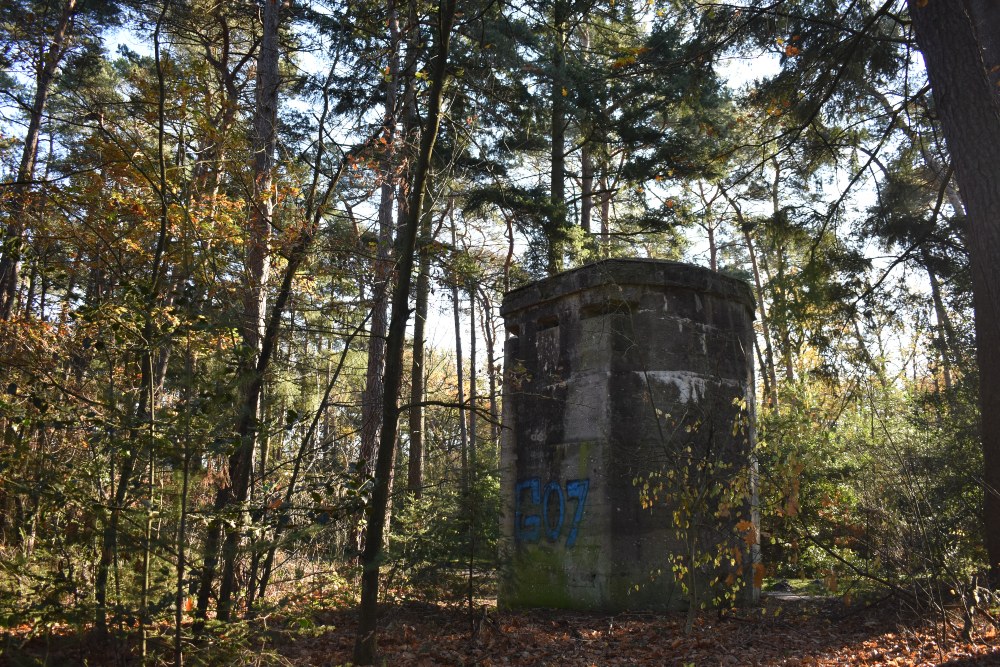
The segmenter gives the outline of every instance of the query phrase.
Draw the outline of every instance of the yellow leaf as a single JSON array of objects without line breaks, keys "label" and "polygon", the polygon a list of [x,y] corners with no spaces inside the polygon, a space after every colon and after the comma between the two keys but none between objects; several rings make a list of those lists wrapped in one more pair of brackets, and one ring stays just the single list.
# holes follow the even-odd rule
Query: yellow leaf
[{"label": "yellow leaf", "polygon": [[619,58],[613,61],[611,65],[612,69],[619,69],[633,64],[637,61],[635,56],[627,56],[625,57]]},{"label": "yellow leaf", "polygon": [[838,591],[838,578],[836,573],[832,568],[828,575],[825,579],[824,582],[831,593],[836,594]]}]

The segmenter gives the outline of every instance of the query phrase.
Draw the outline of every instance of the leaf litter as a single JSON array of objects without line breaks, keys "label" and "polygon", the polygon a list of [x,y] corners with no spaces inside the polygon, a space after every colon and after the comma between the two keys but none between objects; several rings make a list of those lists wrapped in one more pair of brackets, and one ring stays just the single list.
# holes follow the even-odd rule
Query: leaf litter
[{"label": "leaf litter", "polygon": [[[958,636],[958,625],[932,615],[919,615],[886,601],[876,606],[846,605],[841,598],[792,597],[784,599],[767,598],[762,606],[722,614],[703,612],[685,634],[686,613],[594,613],[542,609],[499,611],[493,602],[480,600],[473,614],[464,605],[421,602],[393,602],[382,606],[379,633],[381,664],[391,667],[459,666],[464,667],[643,667],[750,667],[917,666],[976,667],[1000,664],[1000,640],[994,627],[980,624],[969,641]],[[257,654],[253,664],[339,667],[350,663],[357,627],[355,607],[341,603],[326,608],[317,600],[303,608],[286,608],[279,614],[259,619],[248,627],[245,646]],[[10,628],[5,631],[7,647],[19,645],[16,655],[38,661],[21,663],[0,646],[0,664],[96,665],[111,664],[142,664],[118,653],[114,660],[83,633],[64,626],[58,635],[28,639],[26,629]],[[221,662],[213,662],[213,649],[204,646],[197,664],[235,664],[216,653]],[[148,664],[171,664],[170,655],[165,651]],[[161,637],[169,636],[170,627],[163,627]]]}]

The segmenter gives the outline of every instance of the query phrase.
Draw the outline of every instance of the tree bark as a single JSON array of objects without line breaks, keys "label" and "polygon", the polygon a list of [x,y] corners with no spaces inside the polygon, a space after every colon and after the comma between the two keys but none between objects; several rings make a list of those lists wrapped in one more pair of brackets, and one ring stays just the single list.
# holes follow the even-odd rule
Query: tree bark
[{"label": "tree bark", "polygon": [[766,389],[764,399],[771,406],[775,408],[778,404],[777,380],[768,311],[766,307],[760,269],[758,265],[757,256],[750,230],[739,205],[726,191],[722,189],[721,193],[736,215],[736,222],[742,233],[750,260],[754,282],[754,290],[765,347],[762,369],[767,379],[764,385]]},{"label": "tree bark", "polygon": [[396,166],[395,151],[397,114],[395,109],[399,82],[399,61],[398,57],[400,40],[398,19],[394,2],[390,2],[388,23],[390,31],[389,76],[386,85],[384,122],[383,126],[384,150],[380,163],[382,181],[378,214],[379,235],[375,262],[371,324],[366,374],[366,383],[362,398],[362,414],[359,474],[364,478],[371,474],[380,425],[384,390],[383,377],[386,340],[388,298],[392,280],[392,267],[391,254],[394,218],[393,207],[395,200]]},{"label": "tree bark", "polygon": [[979,369],[982,440],[984,459],[984,538],[993,584],[1000,583],[1000,347],[1000,264],[996,260],[1000,255],[1000,108],[984,55],[984,47],[989,47],[994,37],[984,44],[978,36],[998,30],[999,25],[979,26],[978,32],[965,3],[958,0],[907,0],[918,43],[924,57],[937,111],[954,165],[961,196],[968,216],[968,241],[976,323],[977,355]]},{"label": "tree bark", "polygon": [[[451,290],[453,303],[453,314],[455,338],[456,372],[457,392],[459,428],[461,461],[461,478],[463,491],[467,493],[469,476],[468,455],[468,432],[466,427],[464,384],[463,353],[461,339],[460,306],[460,293],[458,285],[457,262],[453,262],[456,266],[452,278]],[[450,207],[451,235],[453,258],[457,260],[457,239],[455,223],[453,212]]]},{"label": "tree bark", "polygon": [[425,392],[425,327],[428,309],[430,286],[430,214],[426,211],[422,225],[421,238],[418,249],[418,270],[416,294],[411,373],[410,409],[408,414],[409,436],[409,452],[407,490],[416,498],[421,498],[423,482],[423,461],[425,414],[422,404]]},{"label": "tree bark", "polygon": [[[592,240],[591,238],[594,197],[594,164],[591,145],[588,137],[584,137],[580,150],[581,160],[581,184],[580,225],[585,235],[585,240],[589,245]],[[589,59],[590,47],[590,31],[588,27],[583,27],[580,32],[580,46],[585,59]]]},{"label": "tree bark", "polygon": [[470,332],[469,407],[468,416],[469,442],[469,478],[472,489],[475,485],[477,466],[477,416],[476,412],[477,396],[477,373],[476,369],[477,359],[476,300],[476,286],[473,280],[467,282],[467,289],[470,300]]},{"label": "tree bark", "polygon": [[0,322],[10,319],[16,299],[21,250],[25,228],[24,221],[30,203],[28,193],[34,176],[43,114],[58,66],[68,46],[69,28],[76,9],[76,0],[67,0],[48,49],[42,48],[41,59],[36,87],[15,184],[12,191],[12,205],[3,239],[0,260]]},{"label": "tree bark", "polygon": [[403,356],[409,312],[409,295],[412,279],[413,259],[430,162],[438,132],[451,36],[456,10],[456,0],[443,0],[439,5],[436,35],[437,46],[432,69],[427,114],[421,137],[421,143],[414,174],[406,222],[397,237],[396,254],[398,277],[394,287],[387,343],[382,428],[378,447],[372,498],[368,506],[365,545],[362,557],[362,583],[358,633],[353,658],[355,665],[372,665],[377,658],[377,607],[379,591],[380,566],[389,497],[389,480],[392,471],[399,414],[399,393],[403,372]]},{"label": "tree bark", "polygon": [[[221,512],[236,504],[238,513],[233,527],[227,530],[222,550],[223,562],[217,617],[225,622],[230,619],[232,599],[236,591],[235,565],[244,517],[243,505],[248,497],[263,379],[277,335],[276,317],[280,318],[281,306],[276,302],[267,328],[275,332],[265,331],[266,285],[270,271],[270,242],[274,200],[273,192],[279,76],[279,55],[278,34],[281,6],[279,0],[266,0],[263,9],[263,31],[257,63],[256,104],[253,125],[253,195],[250,205],[249,236],[246,260],[246,282],[243,299],[244,312],[241,327],[243,357],[240,361],[241,387],[236,426],[237,449],[229,458],[229,481],[217,493],[214,510]],[[197,617],[202,623],[206,617],[210,594],[218,558],[217,554],[222,533],[221,517],[217,516],[210,525],[205,544],[205,558],[198,597]],[[285,278],[289,285],[294,263],[290,258]]]},{"label": "tree bark", "polygon": [[580,210],[581,226],[589,244],[592,232],[594,171],[594,165],[588,144],[584,144],[581,149],[581,206]]},{"label": "tree bark", "polygon": [[976,39],[980,48],[984,66],[995,100],[1000,100],[1000,43],[1000,35],[998,31],[1000,27],[1000,4],[993,0],[965,0],[965,5],[972,20]]},{"label": "tree bark", "polygon": [[[409,448],[407,478],[407,490],[415,499],[422,496],[424,445],[425,411],[423,404],[426,386],[425,369],[425,328],[428,312],[430,289],[430,245],[433,239],[432,224],[433,206],[429,198],[421,214],[421,224],[417,246],[418,261],[411,371],[410,406],[408,413]],[[419,119],[417,112],[417,78],[409,75],[405,82],[403,105],[403,138],[407,148],[418,141]],[[405,72],[413,72],[425,46],[420,38],[418,9],[416,0],[407,0],[406,49]],[[407,203],[410,194],[409,185],[410,178],[409,174],[401,180],[400,195],[400,220],[405,219]],[[426,182],[428,191],[432,188],[430,176]]]},{"label": "tree bark", "polygon": [[500,439],[500,423],[498,405],[497,360],[495,352],[496,348],[496,335],[493,324],[493,307],[487,290],[481,287],[480,291],[482,323],[486,345],[489,389],[489,407],[491,422],[491,445],[494,453],[499,445]]},{"label": "tree bark", "polygon": [[952,391],[953,386],[951,361],[954,350],[955,336],[951,321],[944,303],[938,277],[932,266],[932,260],[926,247],[921,249],[922,257],[925,269],[931,289],[932,303],[933,301],[936,323],[934,328],[941,363],[942,373],[947,398],[949,402],[953,400]]},{"label": "tree bark", "polygon": [[562,270],[566,246],[567,211],[565,198],[566,158],[565,142],[566,120],[566,101],[565,44],[569,11],[567,0],[555,0],[553,6],[553,16],[554,30],[552,50],[551,128],[551,162],[550,185],[551,213],[551,231],[549,238],[548,272],[554,274]]},{"label": "tree bark", "polygon": [[[254,122],[254,196],[251,208],[251,235],[247,263],[249,285],[244,298],[244,347],[248,372],[245,378],[238,429],[239,448],[230,462],[231,503],[237,505],[238,513],[234,527],[227,532],[223,550],[223,571],[221,580],[217,616],[219,620],[228,621],[231,614],[232,598],[237,591],[235,565],[245,514],[243,506],[248,498],[263,383],[263,374],[270,357],[263,352],[266,345],[271,351],[276,343],[277,329],[270,336],[264,331],[267,300],[266,285],[271,268],[269,247],[274,205],[273,183],[277,137],[276,133],[279,79],[279,50],[278,37],[281,4],[279,0],[265,0],[263,11],[263,31],[257,65],[257,80]],[[280,319],[281,307],[276,302],[272,319]],[[290,261],[285,275],[295,272]]]},{"label": "tree bark", "polygon": [[609,178],[605,170],[602,174],[600,180],[600,220],[601,250],[600,257],[605,258],[610,257],[610,225],[611,203],[612,195],[610,187]]}]

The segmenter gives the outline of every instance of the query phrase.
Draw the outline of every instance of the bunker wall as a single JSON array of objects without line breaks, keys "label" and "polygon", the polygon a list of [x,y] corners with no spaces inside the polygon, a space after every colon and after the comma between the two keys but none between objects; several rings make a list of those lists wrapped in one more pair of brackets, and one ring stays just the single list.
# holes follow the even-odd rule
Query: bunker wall
[{"label": "bunker wall", "polygon": [[[697,267],[671,262],[609,259],[510,292],[501,308],[507,328],[501,481],[505,500],[502,521],[503,551],[508,560],[500,595],[503,606],[544,606],[603,610],[679,608],[689,603],[673,571],[678,559],[700,550],[723,550],[734,562],[728,576],[749,577],[752,556],[745,528],[751,509],[753,299],[746,284]],[[683,508],[704,494],[719,496],[685,519]],[[697,564],[694,569],[708,582],[726,574]]]}]

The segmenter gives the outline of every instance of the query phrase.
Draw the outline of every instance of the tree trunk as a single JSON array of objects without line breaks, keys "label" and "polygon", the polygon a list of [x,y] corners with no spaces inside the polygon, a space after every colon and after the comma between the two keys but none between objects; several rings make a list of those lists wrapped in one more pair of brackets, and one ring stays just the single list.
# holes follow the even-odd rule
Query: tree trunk
[{"label": "tree trunk", "polygon": [[594,171],[594,165],[588,144],[584,144],[581,149],[581,206],[580,210],[581,222],[581,227],[587,238],[587,243],[591,242],[590,236],[592,232]]},{"label": "tree trunk", "polygon": [[396,246],[398,276],[393,292],[392,309],[387,340],[385,383],[382,426],[377,455],[372,499],[368,505],[365,546],[362,559],[361,601],[359,607],[359,624],[353,659],[357,665],[372,665],[377,657],[377,612],[380,566],[389,497],[389,480],[392,471],[399,414],[398,398],[403,372],[403,356],[409,312],[409,294],[412,275],[413,259],[430,162],[438,132],[450,42],[457,0],[443,0],[439,5],[436,35],[437,46],[432,68],[427,112],[414,174],[406,223],[400,230]]},{"label": "tree trunk", "polygon": [[174,667],[183,667],[183,617],[185,594],[187,543],[188,502],[191,466],[193,451],[191,439],[192,397],[195,372],[195,358],[191,350],[190,335],[188,333],[184,367],[184,381],[182,392],[184,409],[183,416],[184,421],[182,443],[181,489],[178,501],[178,524],[176,538],[175,590],[174,595],[175,606],[174,627]]},{"label": "tree trunk", "polygon": [[418,269],[414,323],[411,375],[410,407],[408,412],[409,434],[409,455],[407,489],[415,498],[421,498],[423,482],[423,451],[425,420],[425,412],[422,404],[425,393],[425,327],[428,309],[430,286],[430,215],[428,210],[424,216],[422,225],[421,238],[418,248]]},{"label": "tree trunk", "polygon": [[555,0],[553,6],[554,32],[551,59],[552,76],[551,105],[551,162],[550,185],[551,211],[551,232],[548,239],[549,243],[548,270],[551,275],[562,271],[566,245],[567,211],[565,193],[566,165],[565,167],[566,95],[565,47],[569,9],[566,0]]},{"label": "tree trunk", "polygon": [[[407,473],[407,490],[415,499],[422,496],[424,444],[425,412],[423,404],[425,393],[425,330],[430,294],[430,245],[433,235],[431,227],[433,208],[429,198],[421,214],[421,223],[417,245],[418,260],[411,370],[410,405],[408,412],[409,447]],[[403,92],[402,127],[404,145],[408,147],[418,142],[419,119],[417,111],[417,77],[407,76]],[[412,72],[424,49],[419,30],[419,19],[416,0],[408,0],[407,7],[405,71]],[[406,220],[407,214],[410,174],[401,178],[399,197],[399,220]],[[432,187],[430,176],[426,184],[429,191]]]},{"label": "tree trunk", "polygon": [[[792,383],[795,378],[792,349],[790,325],[790,304],[788,300],[788,293],[784,281],[786,276],[785,267],[786,257],[783,249],[777,241],[774,255],[776,262],[776,278],[781,288],[780,292],[775,291],[772,308],[777,305],[779,317],[776,323],[781,346],[781,353],[782,363],[784,367],[786,383]],[[771,157],[771,163],[775,174],[770,185],[770,191],[773,217],[776,223],[782,214],[779,187],[781,180],[781,167],[776,157]],[[780,231],[776,231],[776,237],[780,238]],[[763,269],[768,270],[766,261]]]},{"label": "tree trunk", "polygon": [[[589,138],[585,136],[580,149],[581,161],[581,184],[580,225],[585,236],[585,240],[589,248],[591,241],[594,189],[594,165]],[[590,29],[584,25],[580,32],[580,47],[585,59],[589,59],[590,49]]]},{"label": "tree trunk", "polygon": [[717,188],[715,194],[710,197],[706,194],[703,182],[699,181],[697,184],[698,188],[698,195],[703,207],[702,221],[700,224],[706,231],[709,248],[710,269],[714,272],[718,272],[718,249],[716,239],[717,222],[713,213],[713,205],[722,192],[721,188]]},{"label": "tree trunk", "polygon": [[[263,30],[257,65],[257,78],[254,123],[254,197],[251,207],[251,235],[247,263],[249,284],[244,299],[244,349],[248,366],[243,385],[238,431],[240,447],[230,461],[231,502],[237,506],[238,513],[234,527],[228,530],[223,548],[223,571],[221,580],[217,616],[219,620],[228,621],[231,614],[232,599],[237,592],[235,565],[245,514],[243,506],[248,498],[263,383],[261,363],[268,364],[263,348],[266,343],[272,350],[277,340],[265,341],[264,322],[267,298],[266,285],[270,271],[269,245],[274,205],[273,184],[277,135],[276,130],[279,82],[279,53],[278,35],[281,5],[279,0],[265,0],[263,12]],[[272,319],[281,317],[281,309],[276,302]],[[287,271],[294,271],[291,259]]]},{"label": "tree trunk", "polygon": [[610,224],[611,202],[612,195],[608,176],[606,171],[601,175],[600,182],[600,200],[601,206],[600,211],[601,223],[600,227],[601,239],[601,257],[606,258],[610,257]]},{"label": "tree trunk", "polygon": [[451,289],[453,304],[453,312],[455,340],[457,400],[460,407],[458,411],[461,460],[461,480],[463,491],[468,491],[469,470],[468,463],[468,435],[465,415],[463,354],[461,339],[460,306],[460,294],[458,285],[457,264],[457,247],[456,227],[453,212],[449,207],[451,227],[451,235],[454,263]]},{"label": "tree trunk", "polygon": [[935,331],[936,341],[942,367],[942,374],[948,401],[953,401],[952,390],[953,385],[951,361],[954,348],[955,334],[941,294],[940,284],[937,275],[932,267],[932,259],[926,248],[922,248],[921,253],[930,286],[936,321]]},{"label": "tree trunk", "polygon": [[0,259],[0,321],[6,321],[11,317],[17,294],[18,275],[24,231],[24,220],[30,203],[28,195],[34,175],[37,158],[39,140],[44,110],[55,76],[56,71],[68,46],[69,29],[76,9],[76,0],[67,0],[48,49],[42,48],[39,71],[16,181],[12,190],[12,203],[7,228],[2,241],[2,255]]},{"label": "tree trunk", "polygon": [[754,291],[758,313],[760,317],[761,330],[765,346],[762,369],[767,379],[765,383],[765,393],[764,400],[771,406],[775,408],[778,404],[777,380],[768,311],[766,307],[760,269],[758,265],[757,256],[749,226],[742,213],[741,206],[722,189],[721,193],[735,213],[737,224],[742,233],[750,260],[754,284]]},{"label": "tree trunk", "polygon": [[477,395],[476,385],[477,379],[476,365],[477,361],[476,298],[476,287],[474,281],[470,280],[466,285],[470,300],[470,339],[469,402],[468,420],[469,432],[469,477],[471,485],[474,489],[475,484],[477,467],[477,417],[476,413]]},{"label": "tree trunk", "polygon": [[494,449],[499,446],[500,438],[500,426],[498,404],[497,362],[496,353],[496,335],[493,323],[493,308],[487,290],[480,288],[480,296],[482,304],[482,328],[485,336],[488,370],[489,394],[489,407],[491,422],[491,445]]},{"label": "tree trunk", "polygon": [[[975,312],[984,462],[984,538],[993,584],[1000,583],[1000,347],[1000,264],[996,260],[1000,255],[1000,109],[982,48],[991,46],[999,24],[980,25],[979,34],[963,2],[955,0],[907,0],[918,43],[923,54],[943,131],[953,160],[962,198],[968,217],[968,240]],[[989,34],[987,43],[979,41],[979,35]],[[993,50],[986,56],[993,62]]]},{"label": "tree trunk", "polygon": [[710,270],[714,272],[718,271],[717,255],[718,251],[715,236],[715,227],[713,221],[709,218],[706,222],[707,240],[708,240],[710,255]]},{"label": "tree trunk", "polygon": [[386,141],[380,164],[382,180],[378,213],[379,235],[375,263],[371,323],[365,387],[362,397],[362,414],[359,474],[364,478],[371,474],[382,414],[384,361],[386,340],[388,297],[392,280],[391,252],[394,221],[395,183],[396,102],[399,83],[399,62],[398,57],[400,37],[395,3],[390,1],[388,23],[390,30],[389,76],[386,86],[383,137]]},{"label": "tree trunk", "polygon": [[767,399],[771,405],[776,407],[778,403],[777,382],[773,346],[771,340],[771,330],[769,322],[769,316],[765,304],[763,287],[752,238],[749,231],[744,231],[744,238],[751,261],[758,312],[760,316],[761,329],[765,344],[765,371],[768,377],[771,391]]},{"label": "tree trunk", "polygon": [[973,22],[975,35],[981,52],[984,68],[990,83],[994,99],[1000,100],[1000,42],[1000,35],[998,31],[1000,27],[1000,4],[993,0],[966,0],[965,4]]},{"label": "tree trunk", "polygon": [[[253,124],[253,158],[254,190],[250,208],[249,237],[246,261],[246,282],[243,300],[244,311],[241,329],[243,357],[240,361],[241,387],[237,418],[237,449],[229,458],[229,481],[216,494],[215,509],[219,513],[234,505],[238,505],[235,525],[227,530],[223,550],[223,572],[220,587],[217,618],[226,622],[230,618],[232,599],[236,590],[235,564],[244,518],[243,505],[248,497],[250,477],[255,447],[263,372],[269,362],[274,343],[264,329],[266,306],[266,285],[270,271],[269,245],[274,202],[273,191],[279,75],[278,67],[279,57],[278,33],[280,18],[280,1],[266,0],[263,9],[263,33],[257,62],[256,105]],[[197,618],[204,622],[218,558],[217,554],[222,533],[222,517],[216,516],[210,524],[205,545],[205,558],[198,597]],[[276,303],[271,318],[280,317],[281,307]],[[294,272],[293,262],[290,258],[285,277]]]}]

